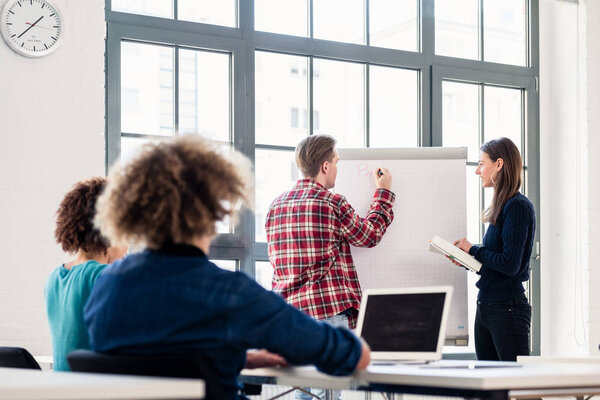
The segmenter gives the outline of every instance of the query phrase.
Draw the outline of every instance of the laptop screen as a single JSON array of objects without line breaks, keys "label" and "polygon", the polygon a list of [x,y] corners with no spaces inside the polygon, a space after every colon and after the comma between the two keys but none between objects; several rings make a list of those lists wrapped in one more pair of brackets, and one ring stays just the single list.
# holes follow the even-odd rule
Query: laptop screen
[{"label": "laptop screen", "polygon": [[[385,354],[389,358],[405,359],[413,355],[428,353],[441,353],[448,310],[451,288],[427,288],[425,292],[417,292],[413,289],[395,289],[396,293],[390,293],[395,290],[374,290],[366,291],[361,308],[361,317],[359,323],[359,333],[369,345],[373,353]],[[394,358],[393,353],[407,353]]]}]

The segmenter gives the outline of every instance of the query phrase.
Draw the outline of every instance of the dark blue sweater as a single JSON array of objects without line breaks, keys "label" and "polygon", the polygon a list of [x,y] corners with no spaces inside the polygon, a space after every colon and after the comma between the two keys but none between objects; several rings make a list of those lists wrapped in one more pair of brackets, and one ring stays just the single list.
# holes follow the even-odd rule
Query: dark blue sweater
[{"label": "dark blue sweater", "polygon": [[217,376],[221,379],[229,400],[238,399],[236,378],[245,363],[247,348],[264,348],[282,355],[292,364],[314,363],[319,370],[334,375],[348,375],[353,373],[362,352],[360,340],[346,329],[333,327],[315,320],[284,302],[278,295],[266,290],[241,272],[229,272],[217,267],[197,248],[184,245],[173,245],[160,251],[148,250],[128,257],[109,266],[98,278],[84,310],[84,317],[87,324],[92,349],[96,351],[136,354],[183,353],[204,355],[213,362]]},{"label": "dark blue sweater", "polygon": [[529,262],[532,250],[536,226],[536,220],[534,207],[527,197],[519,193],[507,201],[498,217],[496,225],[490,224],[483,238],[483,246],[473,245],[469,253],[482,263],[479,280],[476,285],[479,289],[478,300],[485,302],[501,302],[512,298],[524,292],[523,282],[529,280]]}]

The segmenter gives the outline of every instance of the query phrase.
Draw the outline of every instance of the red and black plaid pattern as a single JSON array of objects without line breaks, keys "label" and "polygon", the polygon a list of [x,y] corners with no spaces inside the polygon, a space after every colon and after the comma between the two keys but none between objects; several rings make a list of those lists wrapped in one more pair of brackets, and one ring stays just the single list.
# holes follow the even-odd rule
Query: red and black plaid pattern
[{"label": "red and black plaid pattern", "polygon": [[[304,179],[298,181],[292,190],[281,195],[272,203],[266,219],[266,227],[269,260],[274,267],[273,290],[281,295],[287,302],[317,319],[329,318],[350,308],[359,309],[361,297],[361,288],[351,254],[350,245],[361,247],[372,247],[379,243],[393,218],[393,205],[396,195],[385,189],[376,189],[373,201],[365,218],[360,218],[344,196],[330,192],[314,180]],[[351,328],[356,327],[356,310],[349,318]]]}]

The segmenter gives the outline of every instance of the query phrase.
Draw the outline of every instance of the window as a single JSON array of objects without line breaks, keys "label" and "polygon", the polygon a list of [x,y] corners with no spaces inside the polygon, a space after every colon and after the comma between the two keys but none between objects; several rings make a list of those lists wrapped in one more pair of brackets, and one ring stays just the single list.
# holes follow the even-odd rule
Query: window
[{"label": "window", "polygon": [[[130,158],[142,144],[192,132],[220,143],[224,151],[234,148],[246,154],[254,162],[255,184],[255,210],[242,215],[235,227],[227,221],[219,226],[219,235],[212,244],[210,256],[229,268],[243,270],[269,289],[272,271],[268,263],[264,221],[269,205],[278,194],[290,189],[301,176],[295,164],[294,151],[299,140],[314,133],[328,133],[337,138],[340,147],[468,146],[468,237],[477,239],[483,231],[479,216],[489,198],[480,188],[479,180],[473,173],[480,145],[491,138],[507,135],[517,143],[524,157],[528,196],[539,205],[538,137],[537,43],[529,31],[537,27],[537,0],[249,0],[107,0],[107,163]],[[534,353],[539,350],[539,324],[534,309],[539,306],[539,261],[532,260],[532,277],[529,288],[534,308],[533,333]]]},{"label": "window", "polygon": [[[481,221],[482,212],[489,207],[493,196],[493,189],[482,189],[479,177],[475,175],[479,157],[479,149],[484,142],[501,137],[507,137],[513,141],[520,150],[523,160],[523,177],[529,180],[529,175],[535,168],[530,159],[536,159],[537,151],[528,153],[526,144],[531,142],[537,135],[535,122],[527,118],[527,109],[536,105],[535,79],[530,77],[508,76],[501,74],[485,73],[471,74],[449,68],[439,67],[434,70],[433,84],[433,93],[441,91],[441,101],[434,103],[433,113],[442,115],[433,121],[433,131],[441,130],[441,141],[444,146],[466,146],[468,150],[467,173],[467,236],[476,242],[481,242],[482,236],[487,227]],[[539,265],[535,260],[531,260],[532,276],[528,284],[527,293],[535,308],[536,302],[535,297],[539,295]],[[524,183],[521,189],[535,204],[539,194],[537,187]],[[469,296],[471,327],[474,316],[476,291],[470,291]],[[535,339],[536,333],[539,328],[534,318],[532,324],[533,350],[537,347]],[[477,277],[469,276],[473,285]]]},{"label": "window", "polygon": [[209,260],[221,268],[231,271],[236,271],[238,262],[237,260],[214,259]]},{"label": "window", "polygon": [[[227,26],[231,27],[236,26],[236,0],[111,0],[112,11],[124,12],[128,13],[189,21]],[[177,5],[177,15],[175,15],[175,5]]]},{"label": "window", "polygon": [[365,82],[365,68],[363,64],[317,59],[313,59],[314,67],[320,71],[319,79],[314,81],[313,86],[314,109],[319,111],[320,127],[313,133],[326,133],[336,137],[339,147],[363,147],[365,136],[364,112],[365,102],[364,90]]},{"label": "window", "polygon": [[270,291],[272,287],[272,279],[274,270],[270,262],[266,261],[257,261],[255,264],[255,277],[256,281],[260,283],[264,287]]},{"label": "window", "polygon": [[527,0],[435,0],[435,19],[436,29],[435,33],[436,49],[436,54],[448,56],[523,66],[527,65],[528,4]]},{"label": "window", "polygon": [[304,57],[257,51],[255,57],[255,64],[256,68],[255,83],[256,92],[255,103],[260,106],[255,109],[262,114],[255,117],[268,122],[255,129],[256,143],[274,145],[295,146],[301,138],[308,134],[308,129],[298,129],[300,126],[291,126],[287,117],[287,110],[294,109],[308,109],[308,77],[297,76],[293,71],[292,66],[308,65],[308,58]]},{"label": "window", "polygon": [[419,142],[418,113],[419,105],[419,76],[417,71],[376,66],[371,66],[370,71],[370,107],[371,111],[369,120],[370,126],[370,147],[417,147]]},{"label": "window", "polygon": [[[294,128],[298,128],[299,126],[299,112],[298,108],[293,107],[291,110],[291,127]],[[306,128],[306,124],[304,124],[305,129]]]}]

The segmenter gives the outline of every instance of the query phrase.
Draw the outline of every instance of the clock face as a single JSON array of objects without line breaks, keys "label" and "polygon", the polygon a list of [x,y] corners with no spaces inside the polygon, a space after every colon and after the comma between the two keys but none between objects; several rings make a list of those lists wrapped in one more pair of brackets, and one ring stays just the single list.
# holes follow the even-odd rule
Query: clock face
[{"label": "clock face", "polygon": [[51,4],[44,0],[9,0],[5,5],[0,16],[1,31],[4,38],[11,48],[20,54],[30,57],[42,57],[54,51],[59,45],[62,31],[61,20],[59,13]]}]

